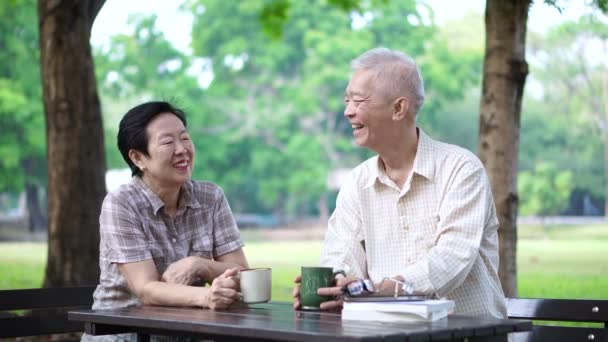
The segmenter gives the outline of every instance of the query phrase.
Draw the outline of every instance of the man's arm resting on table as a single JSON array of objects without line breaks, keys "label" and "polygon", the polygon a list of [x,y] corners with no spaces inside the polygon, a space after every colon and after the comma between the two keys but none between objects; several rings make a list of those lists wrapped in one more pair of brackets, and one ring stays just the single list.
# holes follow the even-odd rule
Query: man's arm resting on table
[{"label": "man's arm resting on table", "polygon": [[235,290],[236,286],[235,281],[229,277],[236,275],[238,269],[229,269],[214,280],[211,287],[196,287],[179,284],[160,281],[158,273],[152,259],[130,263],[119,264],[119,268],[122,274],[126,279],[132,292],[135,293],[142,302],[147,305],[186,306],[191,306],[215,308],[219,309],[226,308],[231,304],[239,299],[238,292]]}]

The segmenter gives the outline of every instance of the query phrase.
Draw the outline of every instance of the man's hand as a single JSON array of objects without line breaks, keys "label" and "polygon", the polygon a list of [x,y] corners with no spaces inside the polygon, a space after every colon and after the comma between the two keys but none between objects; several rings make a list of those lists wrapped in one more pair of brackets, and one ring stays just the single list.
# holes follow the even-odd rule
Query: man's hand
[{"label": "man's hand", "polygon": [[321,296],[330,296],[335,299],[321,303],[321,310],[328,311],[340,311],[343,306],[343,301],[342,294],[343,296],[342,288],[348,284],[354,281],[358,280],[358,278],[352,277],[343,277],[345,278],[338,279],[335,287],[319,288],[316,293]]},{"label": "man's hand", "polygon": [[172,263],[163,274],[161,278],[162,281],[170,283],[174,283],[186,285],[192,285],[199,281],[207,278],[207,272],[208,274],[206,259],[195,256],[189,256]]},{"label": "man's hand", "polygon": [[[384,281],[378,284],[374,284],[376,291],[374,291],[378,294],[386,296],[393,296],[397,289],[397,295],[403,294],[403,289],[401,284],[393,281],[388,280],[384,280]],[[390,278],[404,283],[404,277],[397,275]]]},{"label": "man's hand", "polygon": [[300,290],[301,276],[299,275],[295,278],[294,282],[295,284],[292,293],[294,299],[293,304],[293,308],[296,310],[300,309],[301,304],[300,299]]},{"label": "man's hand", "polygon": [[231,268],[226,270],[223,274],[213,280],[211,287],[208,289],[206,301],[209,308],[215,310],[226,309],[236,302],[240,301],[240,295],[237,291],[237,281],[233,278],[238,274],[239,268]]}]

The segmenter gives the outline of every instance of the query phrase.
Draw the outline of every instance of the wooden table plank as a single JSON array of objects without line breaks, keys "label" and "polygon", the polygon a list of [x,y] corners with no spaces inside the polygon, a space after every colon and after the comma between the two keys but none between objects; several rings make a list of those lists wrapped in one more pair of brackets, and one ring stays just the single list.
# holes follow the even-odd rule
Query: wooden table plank
[{"label": "wooden table plank", "polygon": [[362,340],[382,340],[383,331],[379,331],[376,337],[372,331],[357,326],[343,327],[338,324],[322,324],[320,320],[313,320],[285,319],[284,315],[275,316],[260,314],[254,315],[238,314],[218,311],[197,309],[181,309],[157,307],[146,307],[115,310],[92,311],[87,313],[76,313],[72,312],[70,318],[87,321],[93,321],[98,324],[125,326],[133,326],[151,329],[166,330],[173,330],[196,334],[223,335],[229,328],[231,336],[244,337],[254,337],[269,339],[280,339],[296,341],[305,341],[317,337],[325,339],[344,340],[351,338]]},{"label": "wooden table plank", "polygon": [[454,316],[434,322],[402,323],[343,321],[338,313],[295,311],[289,303],[269,303],[218,311],[194,308],[178,308],[149,306],[112,310],[91,310],[70,312],[70,319],[88,322],[109,327],[132,327],[153,331],[178,332],[182,334],[193,334],[211,336],[228,335],[239,338],[254,338],[296,341],[309,341],[313,339],[339,341],[382,341],[391,340],[410,341],[453,338],[460,339],[466,337],[503,335],[514,330],[523,331],[531,329],[531,323],[526,321],[518,322],[512,320],[478,319]]}]

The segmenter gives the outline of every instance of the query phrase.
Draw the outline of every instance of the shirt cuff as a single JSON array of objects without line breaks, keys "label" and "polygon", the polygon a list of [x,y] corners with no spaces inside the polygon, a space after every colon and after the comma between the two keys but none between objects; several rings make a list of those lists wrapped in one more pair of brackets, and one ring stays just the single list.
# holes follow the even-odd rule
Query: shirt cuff
[{"label": "shirt cuff", "polygon": [[128,263],[138,262],[150,259],[153,259],[153,257],[149,250],[144,249],[138,250],[132,250],[128,251],[111,249],[109,248],[104,255],[106,260],[110,263],[117,263],[121,264]]},{"label": "shirt cuff", "polygon": [[216,257],[224,255],[234,251],[244,246],[244,242],[240,239],[237,239],[219,246],[215,246],[213,253],[213,256]]},{"label": "shirt cuff", "polygon": [[405,282],[410,283],[413,287],[415,292],[422,293],[426,295],[433,294],[431,295],[437,296],[436,291],[430,279],[428,269],[428,263],[425,259],[419,262],[406,268],[403,275]]}]

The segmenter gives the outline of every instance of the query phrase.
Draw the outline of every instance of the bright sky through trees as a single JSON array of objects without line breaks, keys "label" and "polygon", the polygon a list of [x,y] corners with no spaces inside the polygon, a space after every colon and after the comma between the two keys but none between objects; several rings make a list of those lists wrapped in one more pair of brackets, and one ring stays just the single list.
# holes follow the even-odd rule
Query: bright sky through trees
[{"label": "bright sky through trees", "polygon": [[[132,32],[127,22],[130,15],[140,13],[146,14],[155,13],[158,18],[157,25],[171,42],[182,51],[189,51],[190,35],[192,20],[189,14],[184,14],[177,9],[182,1],[156,0],[131,0],[127,1],[115,0],[107,0],[94,24],[92,34],[92,41],[94,46],[98,46],[108,41],[109,37],[115,34]],[[532,7],[528,23],[530,31],[543,32],[552,26],[568,20],[575,20],[584,14],[589,12],[583,1],[577,1],[563,2],[562,14],[556,9],[547,5],[542,1],[536,1]],[[472,11],[479,13],[484,12],[485,0],[465,0],[459,1],[437,0],[426,0],[434,10],[436,22],[440,24],[450,20],[457,20],[463,17],[467,12]]]}]

